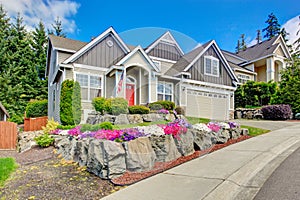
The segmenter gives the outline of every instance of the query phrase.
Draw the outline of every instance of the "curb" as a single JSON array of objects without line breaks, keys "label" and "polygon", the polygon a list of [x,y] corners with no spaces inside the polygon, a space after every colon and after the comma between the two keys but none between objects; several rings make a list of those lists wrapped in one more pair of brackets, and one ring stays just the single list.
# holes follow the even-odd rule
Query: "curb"
[{"label": "curb", "polygon": [[264,183],[281,163],[290,155],[300,147],[300,141],[292,137],[283,143],[267,151],[263,152],[258,155],[227,178],[203,199],[205,200],[226,199],[230,200],[234,199],[238,199],[240,200],[245,199],[249,200],[254,198]]}]

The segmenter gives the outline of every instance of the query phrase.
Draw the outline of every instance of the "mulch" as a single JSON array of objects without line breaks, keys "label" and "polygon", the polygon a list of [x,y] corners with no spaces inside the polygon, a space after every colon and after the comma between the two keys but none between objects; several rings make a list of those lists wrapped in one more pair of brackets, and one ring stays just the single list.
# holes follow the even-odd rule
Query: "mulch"
[{"label": "mulch", "polygon": [[169,169],[199,157],[212,152],[218,150],[235,143],[251,138],[251,136],[246,135],[236,139],[231,139],[227,142],[223,144],[216,144],[210,148],[202,151],[196,151],[192,154],[187,156],[183,156],[175,160],[168,162],[156,162],[152,170],[148,171],[140,172],[134,172],[126,171],[122,176],[112,179],[111,181],[114,185],[125,186],[133,184],[140,181],[144,179],[165,171]]}]

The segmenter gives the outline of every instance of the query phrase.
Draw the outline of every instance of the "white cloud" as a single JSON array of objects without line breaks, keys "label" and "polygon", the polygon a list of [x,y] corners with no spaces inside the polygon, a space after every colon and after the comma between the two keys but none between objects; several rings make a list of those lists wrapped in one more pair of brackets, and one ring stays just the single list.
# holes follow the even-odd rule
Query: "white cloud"
[{"label": "white cloud", "polygon": [[300,29],[300,20],[299,16],[295,16],[295,17],[287,21],[282,27],[284,27],[289,35],[288,34],[287,39],[289,39],[288,43],[291,44],[293,44],[296,40],[296,39],[300,37],[300,32],[297,36],[297,31],[299,31]]},{"label": "white cloud", "polygon": [[62,22],[64,32],[68,33],[72,33],[76,31],[76,23],[71,17],[75,15],[80,5],[74,1],[66,0],[6,0],[0,0],[0,4],[2,4],[4,8],[8,13],[11,18],[15,18],[19,12],[21,16],[22,16],[27,29],[32,30],[38,23],[41,19],[44,22],[46,29],[51,29],[55,19],[59,17]]}]

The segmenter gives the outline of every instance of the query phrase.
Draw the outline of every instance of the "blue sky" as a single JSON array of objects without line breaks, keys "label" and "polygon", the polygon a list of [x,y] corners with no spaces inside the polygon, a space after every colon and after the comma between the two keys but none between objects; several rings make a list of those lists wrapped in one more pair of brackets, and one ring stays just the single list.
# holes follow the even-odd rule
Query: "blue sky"
[{"label": "blue sky", "polygon": [[[185,51],[200,43],[204,43],[212,39],[216,40],[217,44],[223,49],[234,51],[238,39],[243,32],[246,37],[246,42],[250,44],[256,36],[256,30],[266,28],[265,22],[269,14],[272,12],[276,15],[281,25],[285,25],[290,32],[294,32],[290,39],[296,37],[294,31],[299,28],[297,18],[300,14],[300,5],[299,0],[192,0],[183,0],[161,1],[154,0],[148,1],[120,1],[74,0],[63,1],[51,0],[16,0],[10,1],[4,0],[0,0],[4,7],[8,12],[10,16],[14,16],[18,12],[25,16],[24,18],[29,28],[39,19],[45,21],[47,28],[57,15],[61,18],[68,37],[76,40],[88,41],[102,32],[112,25],[125,41],[127,43],[135,45],[140,44],[145,47],[166,30],[174,30],[174,35]],[[293,24],[291,21],[294,17]],[[291,23],[287,24],[290,19]]]}]

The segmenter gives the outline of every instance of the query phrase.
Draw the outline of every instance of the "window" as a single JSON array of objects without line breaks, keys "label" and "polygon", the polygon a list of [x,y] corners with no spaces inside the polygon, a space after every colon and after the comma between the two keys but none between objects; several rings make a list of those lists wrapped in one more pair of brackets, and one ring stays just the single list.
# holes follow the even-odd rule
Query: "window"
[{"label": "window", "polygon": [[172,101],[173,87],[172,83],[163,82],[159,82],[157,86],[157,99],[160,100],[165,100]]},{"label": "window", "polygon": [[160,71],[161,69],[161,63],[158,61],[153,61],[153,62],[157,67]]},{"label": "window", "polygon": [[204,59],[205,73],[206,75],[215,76],[219,77],[219,61],[218,59],[211,56],[205,56]]},{"label": "window", "polygon": [[77,73],[76,76],[76,81],[78,81],[81,87],[81,98],[82,100],[91,101],[93,98],[102,96],[101,93],[102,86],[101,85],[101,77],[99,76],[85,74],[81,74]]},{"label": "window", "polygon": [[248,75],[238,74],[238,79],[241,84],[243,84],[250,80],[250,76]]}]

